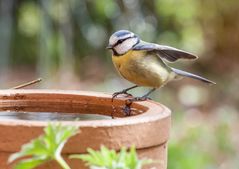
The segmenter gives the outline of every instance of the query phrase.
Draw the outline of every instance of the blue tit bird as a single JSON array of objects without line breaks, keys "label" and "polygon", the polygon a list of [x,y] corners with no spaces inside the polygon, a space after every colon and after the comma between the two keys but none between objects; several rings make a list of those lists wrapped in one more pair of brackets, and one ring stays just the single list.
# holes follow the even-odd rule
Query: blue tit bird
[{"label": "blue tit bird", "polygon": [[165,85],[169,82],[182,77],[187,77],[195,79],[204,82],[208,84],[215,84],[214,82],[200,76],[181,70],[174,68],[168,66],[165,61],[174,62],[180,59],[188,59],[190,60],[198,58],[195,55],[185,51],[168,46],[162,45],[146,42],[142,40],[135,34],[127,30],[119,30],[111,35],[107,49],[112,50],[112,60],[115,67],[121,76],[136,85],[118,92],[114,93],[112,99],[116,97],[120,94],[126,94],[130,95],[128,91],[139,86],[148,87],[153,88],[147,93],[141,97],[136,97],[130,100],[133,101],[141,101],[146,100],[151,93],[157,89]]}]

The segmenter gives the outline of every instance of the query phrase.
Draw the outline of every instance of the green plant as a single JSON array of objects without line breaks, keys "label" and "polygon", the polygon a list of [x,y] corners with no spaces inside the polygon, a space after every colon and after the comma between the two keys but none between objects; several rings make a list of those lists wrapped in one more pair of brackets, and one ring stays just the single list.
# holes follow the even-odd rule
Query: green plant
[{"label": "green plant", "polygon": [[120,152],[118,153],[114,150],[110,150],[106,147],[102,146],[99,152],[89,148],[88,150],[87,150],[89,154],[79,155],[71,155],[70,158],[75,158],[80,159],[86,162],[87,162],[88,167],[89,165],[91,169],[141,169],[144,165],[152,163],[154,161],[147,159],[139,160],[136,152],[135,147],[131,147],[128,153],[125,147],[121,148]]},{"label": "green plant", "polygon": [[[72,126],[64,126],[60,124],[49,124],[44,130],[44,135],[41,136],[22,146],[21,151],[14,154],[9,157],[9,162],[12,162],[20,158],[24,158],[15,164],[14,169],[31,169],[36,167],[46,162],[53,160],[57,161],[63,169],[70,169],[69,165],[65,161],[61,156],[61,152],[65,144],[70,137],[78,133],[78,127]],[[70,158],[76,158],[81,159],[86,162],[91,168],[110,169],[141,169],[143,165],[149,164],[153,162],[152,160],[140,160],[138,159],[136,151],[133,146],[128,153],[126,148],[122,148],[118,154],[115,150],[110,150],[103,146],[102,146],[100,151],[95,151],[89,148],[88,150],[89,154],[81,155],[71,155]]]},{"label": "green plant", "polygon": [[78,127],[72,126],[64,126],[60,124],[50,124],[45,128],[44,129],[44,135],[41,136],[22,146],[22,147],[21,151],[14,154],[10,156],[9,161],[9,162],[13,162],[15,160],[21,158],[25,158],[16,164],[14,168],[17,169],[31,169],[36,167],[46,162],[51,160],[55,160],[65,169],[71,169],[68,165],[64,160],[61,155],[61,152],[67,140],[78,132]]}]

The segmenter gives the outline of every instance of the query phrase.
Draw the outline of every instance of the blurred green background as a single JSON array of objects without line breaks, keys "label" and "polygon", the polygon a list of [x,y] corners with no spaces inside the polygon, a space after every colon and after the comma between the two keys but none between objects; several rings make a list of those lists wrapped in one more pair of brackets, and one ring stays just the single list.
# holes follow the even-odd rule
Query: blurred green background
[{"label": "blurred green background", "polygon": [[[121,78],[120,78],[114,69],[111,61],[110,52],[105,50],[110,35],[120,29],[128,29],[138,34],[143,40],[173,46],[197,54],[200,58],[195,61],[179,61],[172,66],[202,75],[218,83],[214,86],[209,86],[190,79],[186,79],[172,83],[154,93],[151,98],[168,106],[173,111],[172,134],[169,146],[169,169],[238,169],[239,163],[239,118],[238,114],[239,104],[239,92],[237,92],[239,84],[239,21],[239,0],[224,1],[214,0],[154,0],[150,1],[144,0],[119,0],[115,1],[105,0],[0,0],[0,85],[1,89],[12,87],[23,82],[42,77],[43,81],[38,88],[90,90],[111,93],[133,85]],[[134,91],[134,95],[142,95],[147,89],[141,88]]]}]

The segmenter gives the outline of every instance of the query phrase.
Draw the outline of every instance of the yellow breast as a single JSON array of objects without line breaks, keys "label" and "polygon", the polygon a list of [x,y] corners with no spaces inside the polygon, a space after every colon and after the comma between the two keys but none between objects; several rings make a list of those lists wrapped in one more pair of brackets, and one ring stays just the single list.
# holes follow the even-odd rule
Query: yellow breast
[{"label": "yellow breast", "polygon": [[119,73],[126,79],[140,86],[156,87],[156,88],[161,86],[162,85],[167,82],[170,74],[169,70],[161,59],[157,56],[153,54],[150,54],[145,51],[134,51],[132,50],[121,56],[112,56],[112,59],[115,66]]},{"label": "yellow breast", "polygon": [[141,58],[145,55],[145,52],[142,52],[134,51],[131,50],[125,54],[121,56],[114,56],[113,54],[112,59],[115,66],[118,70],[121,68],[122,65],[123,67],[129,64],[133,60],[134,63],[134,60],[137,60]]}]

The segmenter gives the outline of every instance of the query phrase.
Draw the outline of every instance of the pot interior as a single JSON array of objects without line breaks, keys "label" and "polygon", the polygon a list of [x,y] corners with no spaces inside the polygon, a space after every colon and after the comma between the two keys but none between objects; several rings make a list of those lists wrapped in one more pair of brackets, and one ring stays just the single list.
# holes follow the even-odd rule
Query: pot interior
[{"label": "pot interior", "polygon": [[100,120],[111,119],[112,117],[104,115],[94,114],[88,114],[72,113],[68,113],[50,112],[40,112],[14,111],[0,111],[0,120],[21,120],[40,121],[75,121],[94,120]]},{"label": "pot interior", "polygon": [[[66,121],[89,120],[96,120],[111,119],[113,115],[113,117],[125,117],[124,107],[125,107],[125,99],[115,99],[112,103],[110,96],[98,94],[94,95],[85,93],[77,92],[66,92],[68,91],[60,92],[50,92],[42,91],[38,92],[30,91],[21,91],[15,90],[13,91],[9,91],[9,93],[0,93],[0,120],[8,120],[12,119],[25,120],[50,121]],[[136,115],[144,113],[147,109],[146,107],[138,103],[134,103],[131,107],[131,115]]]}]

